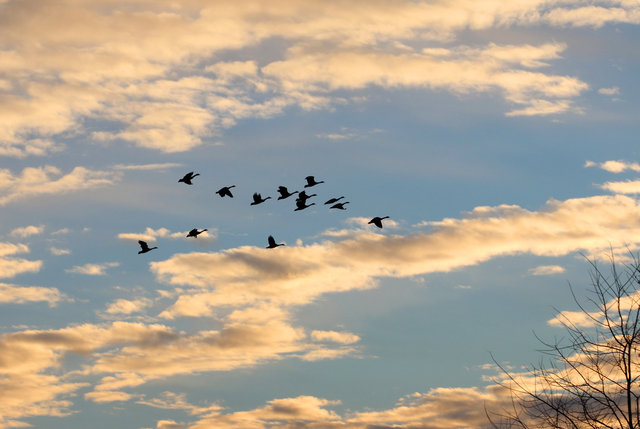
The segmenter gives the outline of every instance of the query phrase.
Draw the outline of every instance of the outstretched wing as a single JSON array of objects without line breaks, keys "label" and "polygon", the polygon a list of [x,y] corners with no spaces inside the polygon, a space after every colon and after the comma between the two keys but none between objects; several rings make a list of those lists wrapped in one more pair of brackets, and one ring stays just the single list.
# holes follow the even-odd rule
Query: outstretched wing
[{"label": "outstretched wing", "polygon": [[149,246],[148,245],[145,241],[139,240],[138,241],[139,245],[140,245],[142,250],[144,251],[148,251],[149,250]]},{"label": "outstretched wing", "polygon": [[269,246],[274,247],[276,246],[276,243],[274,237],[270,235],[268,238],[268,242]]}]

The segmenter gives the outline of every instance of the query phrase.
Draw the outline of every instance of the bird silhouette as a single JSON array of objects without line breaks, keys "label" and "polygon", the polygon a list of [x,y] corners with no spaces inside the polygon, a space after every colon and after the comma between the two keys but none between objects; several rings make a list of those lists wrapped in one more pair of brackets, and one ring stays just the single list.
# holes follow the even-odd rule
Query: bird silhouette
[{"label": "bird silhouette", "polygon": [[275,248],[279,246],[283,246],[286,244],[282,243],[276,243],[274,237],[270,235],[268,238],[268,246],[265,248],[270,249],[271,249]]},{"label": "bird silhouette", "polygon": [[141,240],[138,240],[139,246],[140,244],[141,250],[137,253],[140,254],[146,253],[154,249],[156,249],[159,247],[152,247],[150,248],[146,242]]},{"label": "bird silhouette", "polygon": [[279,186],[278,189],[279,194],[280,192],[280,197],[278,197],[278,200],[286,199],[287,198],[299,192],[297,191],[289,192],[287,188],[284,186]]},{"label": "bird silhouette", "polygon": [[217,191],[215,193],[220,195],[220,197],[230,196],[229,197],[233,198],[233,195],[230,190],[232,188],[236,186],[234,185],[230,185],[232,186],[227,186],[222,188]]},{"label": "bird silhouette", "polygon": [[317,194],[313,194],[307,195],[305,191],[304,190],[300,192],[299,191],[299,196],[297,197],[296,202],[299,201],[307,202],[306,201],[306,200],[314,196],[317,196]]},{"label": "bird silhouette", "polygon": [[184,175],[184,177],[178,180],[178,182],[182,182],[188,185],[192,185],[192,184],[191,180],[197,176],[201,175],[198,173],[194,174],[194,172],[193,171]]},{"label": "bird silhouette", "polygon": [[314,186],[325,182],[323,181],[315,181],[315,180],[314,176],[308,176],[305,178],[308,184],[304,185],[305,188]]},{"label": "bird silhouette", "polygon": [[197,228],[195,228],[191,230],[186,237],[188,238],[191,237],[197,238],[198,235],[208,230],[206,229],[204,229],[200,231],[197,230]]},{"label": "bird silhouette", "polygon": [[343,206],[350,203],[348,202],[343,202],[341,203],[337,203],[331,206],[330,209],[336,209],[345,210],[347,209]]},{"label": "bird silhouette", "polygon": [[338,198],[332,198],[328,200],[324,203],[325,205],[332,204],[333,204],[344,198],[344,196],[342,196]]},{"label": "bird silhouette", "polygon": [[293,211],[297,211],[302,210],[309,207],[313,205],[315,205],[315,203],[312,203],[308,205],[306,205],[306,200],[297,199],[296,202],[296,209]]},{"label": "bird silhouette", "polygon": [[261,194],[259,193],[254,193],[253,196],[253,203],[252,201],[251,205],[257,205],[262,203],[271,198],[271,197],[262,198]]},{"label": "bird silhouette", "polygon": [[375,217],[371,219],[368,223],[369,224],[373,224],[379,228],[383,228],[382,221],[384,219],[390,218],[388,217],[390,216],[385,216],[383,217]]}]

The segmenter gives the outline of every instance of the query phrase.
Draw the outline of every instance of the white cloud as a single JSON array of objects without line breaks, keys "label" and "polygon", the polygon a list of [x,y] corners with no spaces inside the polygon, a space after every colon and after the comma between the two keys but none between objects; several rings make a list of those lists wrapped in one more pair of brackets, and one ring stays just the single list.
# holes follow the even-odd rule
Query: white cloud
[{"label": "white cloud", "polygon": [[44,225],[35,226],[31,225],[30,226],[22,227],[13,229],[10,233],[10,235],[16,237],[25,238],[34,235],[42,234],[44,230]]},{"label": "white cloud", "polygon": [[50,247],[50,249],[49,249],[51,253],[52,254],[56,256],[67,255],[71,254],[71,250],[67,249],[58,248],[54,247]]},{"label": "white cloud", "polygon": [[565,270],[563,267],[556,265],[544,265],[529,269],[529,274],[535,276],[541,276],[559,274],[565,272]]},{"label": "white cloud", "polygon": [[605,95],[616,95],[620,94],[620,92],[619,87],[615,86],[614,87],[608,88],[602,88],[598,89],[598,93]]},{"label": "white cloud", "polygon": [[112,168],[116,170],[140,170],[144,171],[149,170],[162,170],[171,168],[182,167],[184,164],[176,163],[156,163],[152,164],[115,164]]},{"label": "white cloud", "polygon": [[116,267],[120,265],[118,262],[106,262],[108,263],[94,264],[90,263],[80,266],[75,266],[72,268],[64,270],[70,273],[74,273],[87,275],[98,276],[106,275],[106,269]]},{"label": "white cloud", "polygon": [[640,194],[640,180],[628,180],[626,181],[610,182],[606,182],[599,186],[603,189],[619,194]]},{"label": "white cloud", "polygon": [[0,278],[10,278],[22,273],[31,272],[38,272],[42,265],[42,261],[32,261],[12,256],[21,253],[28,253],[29,249],[27,245],[21,244],[4,243],[0,242]]},{"label": "white cloud", "polygon": [[12,284],[0,283],[0,303],[5,304],[11,303],[16,304],[23,304],[33,302],[47,302],[52,307],[57,305],[61,301],[69,299],[56,288],[50,288],[34,286],[21,286]]},{"label": "white cloud", "polygon": [[111,314],[119,314],[126,315],[142,311],[152,305],[153,301],[149,299],[145,298],[140,298],[132,300],[119,299],[109,304],[106,309],[104,313]]},{"label": "white cloud", "polygon": [[636,172],[640,172],[640,164],[636,162],[628,162],[620,160],[611,160],[600,163],[597,163],[592,161],[588,161],[585,163],[585,167],[598,167],[606,171],[613,173],[621,173],[627,170],[635,171]]},{"label": "white cloud", "polygon": [[29,167],[24,169],[21,174],[14,176],[8,169],[0,169],[0,190],[4,193],[0,200],[0,205],[5,205],[10,202],[40,195],[65,194],[71,192],[112,184],[119,179],[118,174],[104,171],[94,171],[81,167],[76,167],[67,174],[63,174],[58,168],[51,166],[36,168]]}]

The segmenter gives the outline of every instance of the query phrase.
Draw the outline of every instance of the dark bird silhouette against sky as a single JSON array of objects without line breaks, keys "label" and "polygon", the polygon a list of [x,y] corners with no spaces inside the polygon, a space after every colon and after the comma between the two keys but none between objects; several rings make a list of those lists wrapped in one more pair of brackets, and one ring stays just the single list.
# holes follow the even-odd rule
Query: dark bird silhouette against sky
[{"label": "dark bird silhouette against sky", "polygon": [[265,248],[270,249],[271,249],[275,248],[279,246],[283,246],[286,244],[282,243],[276,243],[276,242],[273,236],[270,235],[268,238],[268,246]]},{"label": "dark bird silhouette against sky", "polygon": [[206,229],[204,229],[200,231],[197,230],[197,228],[195,228],[190,231],[189,232],[186,237],[189,238],[189,237],[193,237],[197,238],[198,235],[208,230]]},{"label": "dark bird silhouette against sky", "polygon": [[146,242],[141,240],[138,240],[139,246],[140,244],[141,250],[137,253],[140,254],[146,253],[154,249],[156,249],[159,247],[152,247],[150,248]]},{"label": "dark bird silhouette against sky", "polygon": [[305,191],[304,190],[300,192],[299,191],[299,195],[296,200],[297,201],[301,201],[306,202],[306,200],[314,196],[317,196],[317,194],[313,194],[307,195]]},{"label": "dark bird silhouette against sky", "polygon": [[345,210],[347,209],[343,206],[350,203],[347,201],[348,202],[337,203],[331,206],[330,209],[336,209]]},{"label": "dark bird silhouette against sky", "polygon": [[251,205],[257,205],[262,203],[271,198],[270,196],[263,199],[260,193],[254,193],[253,196],[253,203],[252,201]]},{"label": "dark bird silhouette against sky", "polygon": [[332,198],[328,200],[324,203],[325,205],[332,204],[333,204],[344,198],[344,196],[342,196],[338,198]]},{"label": "dark bird silhouette against sky", "polygon": [[220,195],[220,197],[223,197],[228,196],[232,198],[233,198],[233,195],[230,190],[232,188],[236,186],[234,185],[229,186],[223,187],[217,191],[216,190],[216,194]]},{"label": "dark bird silhouette against sky", "polygon": [[293,211],[297,211],[302,210],[309,207],[313,205],[315,205],[315,203],[312,203],[308,205],[306,205],[306,200],[297,199],[296,202],[296,209]]},{"label": "dark bird silhouette against sky", "polygon": [[385,216],[383,217],[375,217],[371,219],[368,223],[369,224],[373,224],[379,228],[383,228],[382,221],[384,219],[390,218],[388,217],[390,216]]},{"label": "dark bird silhouette against sky", "polygon": [[304,185],[305,188],[314,186],[325,182],[323,181],[315,181],[315,180],[314,176],[308,176],[305,178],[308,184]]},{"label": "dark bird silhouette against sky", "polygon": [[192,179],[201,174],[198,173],[194,174],[194,172],[193,171],[184,175],[184,177],[178,180],[178,182],[182,182],[188,185],[192,185]]},{"label": "dark bird silhouette against sky", "polygon": [[279,186],[278,189],[279,194],[280,192],[280,197],[278,197],[278,200],[286,199],[287,198],[299,192],[297,191],[289,192],[287,188],[284,186]]}]

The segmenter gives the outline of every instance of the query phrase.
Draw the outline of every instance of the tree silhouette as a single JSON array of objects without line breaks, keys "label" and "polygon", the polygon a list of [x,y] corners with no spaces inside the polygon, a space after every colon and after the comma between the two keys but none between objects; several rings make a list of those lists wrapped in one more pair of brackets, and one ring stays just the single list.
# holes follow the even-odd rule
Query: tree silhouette
[{"label": "tree silhouette", "polygon": [[637,256],[631,255],[628,263],[617,263],[611,251],[609,269],[604,273],[595,260],[589,260],[591,286],[588,297],[581,303],[570,286],[573,299],[579,307],[580,312],[560,312],[555,320],[561,325],[566,333],[564,338],[549,342],[539,339],[544,346],[543,357],[538,365],[531,366],[523,373],[513,373],[497,363],[504,375],[500,384],[507,389],[511,397],[511,406],[500,412],[486,411],[493,428],[543,428],[574,429],[591,428],[640,429],[640,264]]}]

